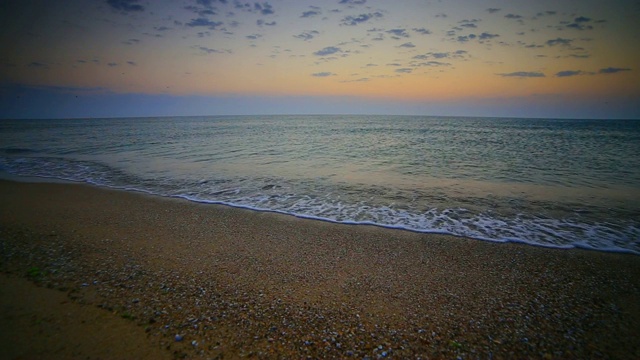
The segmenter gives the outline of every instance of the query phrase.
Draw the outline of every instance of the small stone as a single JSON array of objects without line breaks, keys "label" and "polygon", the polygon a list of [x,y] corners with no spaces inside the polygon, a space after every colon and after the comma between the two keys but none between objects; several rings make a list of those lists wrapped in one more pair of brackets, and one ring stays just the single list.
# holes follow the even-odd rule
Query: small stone
[{"label": "small stone", "polygon": [[178,342],[183,341],[184,338],[183,335],[176,334],[175,337],[175,341]]},{"label": "small stone", "polygon": [[194,339],[191,343],[192,346],[196,347],[198,344],[199,343],[195,340]]}]

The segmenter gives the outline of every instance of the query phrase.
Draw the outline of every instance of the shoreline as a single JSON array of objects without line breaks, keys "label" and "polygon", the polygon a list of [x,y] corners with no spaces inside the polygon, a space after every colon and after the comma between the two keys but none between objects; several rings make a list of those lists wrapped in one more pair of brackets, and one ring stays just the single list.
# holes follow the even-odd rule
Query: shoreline
[{"label": "shoreline", "polygon": [[43,275],[36,282],[46,287],[65,290],[74,301],[129,315],[132,322],[148,330],[149,342],[176,357],[318,357],[488,357],[583,357],[631,358],[640,356],[640,259],[638,255],[578,249],[556,249],[516,243],[500,243],[366,225],[355,226],[225,206],[96,187],[85,184],[19,183],[1,180],[0,185],[2,272],[24,277],[35,266]]},{"label": "shoreline", "polygon": [[290,213],[286,211],[258,208],[247,205],[230,204],[223,201],[200,200],[178,195],[163,195],[144,190],[122,188],[96,184],[89,182],[50,177],[16,175],[0,170],[0,181],[17,182],[17,183],[60,184],[87,186],[100,189],[123,192],[161,198],[178,200],[201,205],[209,205],[227,207],[251,212],[275,214],[281,216],[288,216],[304,220],[325,222],[338,225],[373,227],[395,231],[401,231],[425,235],[448,236],[459,239],[479,241],[500,244],[518,244],[549,249],[568,250],[574,249],[619,254],[627,254],[640,256],[640,252],[622,248],[598,248],[580,244],[574,245],[560,245],[542,244],[519,239],[497,240],[488,238],[464,236],[444,231],[433,231],[421,230],[399,226],[381,224],[370,222],[342,221],[302,214]]}]

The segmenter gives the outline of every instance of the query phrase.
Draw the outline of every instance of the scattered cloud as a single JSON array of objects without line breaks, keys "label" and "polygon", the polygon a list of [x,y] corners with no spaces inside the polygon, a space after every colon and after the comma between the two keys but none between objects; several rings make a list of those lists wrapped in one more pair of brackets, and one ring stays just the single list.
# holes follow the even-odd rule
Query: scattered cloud
[{"label": "scattered cloud", "polygon": [[216,15],[217,13],[210,7],[201,8],[201,7],[190,5],[184,7],[184,9],[193,12],[199,16],[202,17]]},{"label": "scattered cloud", "polygon": [[366,3],[366,0],[340,0],[339,3],[340,4],[361,5]]},{"label": "scattered cloud", "polygon": [[560,38],[555,38],[557,39],[553,39],[546,41],[546,44],[549,46],[557,46],[555,45],[567,46],[571,44],[573,40],[572,39]]},{"label": "scattered cloud", "polygon": [[395,39],[400,39],[401,37],[408,38],[409,36],[409,35],[406,31],[406,29],[402,29],[398,28],[397,29],[393,29],[386,31],[388,33],[393,35],[392,37]]},{"label": "scattered cloud", "polygon": [[48,69],[49,67],[49,65],[41,62],[32,62],[27,65],[27,66],[33,68],[37,68]]},{"label": "scattered cloud", "polygon": [[499,8],[489,8],[487,9],[486,10],[486,11],[492,14],[501,11],[501,9]]},{"label": "scattered cloud", "polygon": [[144,11],[144,6],[137,4],[138,0],[107,0],[107,3],[112,9],[123,12],[133,12]]},{"label": "scattered cloud", "polygon": [[413,71],[413,69],[411,68],[400,68],[395,70],[396,73],[412,73]]},{"label": "scattered cloud", "polygon": [[339,81],[343,83],[356,82],[366,82],[370,81],[370,79],[366,77],[362,78],[360,78],[352,80],[347,80]]},{"label": "scattered cloud", "polygon": [[627,71],[631,71],[633,69],[629,68],[623,68],[607,67],[609,68],[604,68],[599,70],[598,73],[601,74],[610,74]]},{"label": "scattered cloud", "polygon": [[504,16],[504,17],[508,19],[512,19],[516,20],[524,18],[520,15],[510,13]]},{"label": "scattered cloud", "polygon": [[141,41],[138,39],[133,38],[122,42],[123,44],[130,45],[134,45],[139,43]]},{"label": "scattered cloud", "polygon": [[293,35],[293,37],[306,41],[313,39],[315,36],[319,34],[319,32],[314,30],[310,30],[312,31],[306,31],[301,33],[297,35]]},{"label": "scattered cloud", "polygon": [[262,19],[258,19],[256,22],[257,25],[261,27],[264,26],[273,26],[277,25],[277,23],[276,21],[266,22]]},{"label": "scattered cloud", "polygon": [[132,66],[137,66],[137,63],[133,61],[127,61],[127,65],[128,64]]},{"label": "scattered cloud", "polygon": [[413,31],[423,35],[428,35],[432,33],[431,31],[423,27],[424,28],[414,28],[412,29]]},{"label": "scattered cloud", "polygon": [[322,13],[318,10],[314,10],[316,9],[312,10],[311,10],[303,12],[301,16],[299,17],[304,18],[310,18],[321,14]]},{"label": "scattered cloud", "polygon": [[477,37],[481,40],[487,40],[495,38],[500,36],[501,35],[488,33],[487,32],[483,32]]},{"label": "scattered cloud", "polygon": [[260,34],[250,34],[252,35],[247,35],[246,38],[252,40],[256,40],[262,37],[262,35]]},{"label": "scattered cloud", "polygon": [[318,77],[325,77],[336,76],[336,74],[331,72],[317,72],[319,73],[315,73],[311,74],[311,76]]},{"label": "scattered cloud", "polygon": [[110,67],[114,67],[118,66],[118,63],[114,62],[109,62],[107,65]]},{"label": "scattered cloud", "polygon": [[229,50],[222,50],[210,48],[203,46],[197,46],[197,50],[198,49],[208,54],[221,53],[231,53],[231,51]]},{"label": "scattered cloud", "polygon": [[564,70],[566,71],[561,71],[556,73],[555,76],[558,77],[568,77],[582,75],[592,74],[594,73],[590,73],[579,70]]},{"label": "scattered cloud", "polygon": [[[459,27],[470,28],[477,28],[477,23],[481,21],[478,19],[465,19],[458,22],[459,26],[458,24]],[[460,28],[453,28],[457,30],[463,30]]]},{"label": "scattered cloud", "polygon": [[398,46],[398,47],[407,48],[415,48],[416,46],[411,42],[406,42],[408,43],[404,43]]},{"label": "scattered cloud", "polygon": [[437,61],[429,61],[427,62],[423,62],[415,64],[417,66],[438,67],[443,66],[451,66],[451,64],[449,63]]},{"label": "scattered cloud", "polygon": [[341,25],[352,26],[353,26],[366,22],[371,19],[376,18],[380,18],[384,15],[380,12],[373,12],[375,13],[370,13],[362,14],[355,16],[348,16],[344,17],[341,21]]},{"label": "scattered cloud", "polygon": [[[568,23],[566,22],[562,23],[566,29],[567,28],[577,30],[593,30],[594,27],[590,24],[595,23],[602,23],[606,21],[602,20],[594,21],[592,19],[587,17],[581,16],[579,16],[572,21],[574,22]],[[562,27],[563,26],[559,27],[561,29]]]},{"label": "scattered cloud", "polygon": [[332,46],[328,47],[326,47],[313,53],[314,55],[319,56],[325,56],[334,54],[342,51],[340,48]]},{"label": "scattered cloud", "polygon": [[470,35],[460,36],[457,37],[457,41],[461,43],[465,43],[468,42],[468,41],[476,38],[476,35],[474,34],[468,34]]},{"label": "scattered cloud", "polygon": [[254,9],[263,15],[267,15],[274,14],[274,11],[272,7],[268,2],[260,3],[256,2],[255,4],[254,2]]},{"label": "scattered cloud", "polygon": [[205,18],[196,18],[187,23],[186,26],[191,27],[205,27],[211,30],[214,30],[223,25],[223,22],[218,22],[209,20]]},{"label": "scattered cloud", "polygon": [[544,73],[539,72],[535,72],[517,71],[518,72],[505,73],[501,73],[495,74],[504,77],[511,77],[528,78],[545,77]]},{"label": "scattered cloud", "polygon": [[543,11],[545,12],[540,12],[536,14],[536,17],[550,16],[558,14],[557,13],[557,11]]},{"label": "scattered cloud", "polygon": [[422,60],[427,60],[432,58],[435,59],[463,59],[468,56],[468,52],[464,50],[458,50],[451,52],[430,52],[423,54],[414,56],[413,59]]}]

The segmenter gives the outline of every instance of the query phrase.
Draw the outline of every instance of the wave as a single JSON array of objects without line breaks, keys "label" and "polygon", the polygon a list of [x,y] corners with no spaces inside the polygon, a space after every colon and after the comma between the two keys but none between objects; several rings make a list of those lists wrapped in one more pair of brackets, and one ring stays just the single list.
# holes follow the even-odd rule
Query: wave
[{"label": "wave", "polygon": [[[145,179],[99,163],[51,157],[13,157],[0,157],[0,167],[13,174],[21,176],[32,176],[78,182],[127,191],[135,191],[159,196],[179,198],[200,203],[217,204],[258,211],[278,213],[308,219],[353,225],[369,225],[415,232],[444,234],[487,241],[504,243],[508,242],[563,249],[576,248],[640,255],[640,223],[631,219],[618,218],[584,221],[579,218],[542,216],[520,212],[506,216],[497,213],[488,206],[483,210],[472,211],[463,206],[438,207],[434,205],[422,210],[410,206],[380,205],[391,192],[395,198],[407,197],[397,192],[382,189],[350,188],[317,189],[282,179],[262,178],[240,179],[216,179],[180,180],[168,177]],[[468,203],[470,199],[465,199],[458,204]]]}]

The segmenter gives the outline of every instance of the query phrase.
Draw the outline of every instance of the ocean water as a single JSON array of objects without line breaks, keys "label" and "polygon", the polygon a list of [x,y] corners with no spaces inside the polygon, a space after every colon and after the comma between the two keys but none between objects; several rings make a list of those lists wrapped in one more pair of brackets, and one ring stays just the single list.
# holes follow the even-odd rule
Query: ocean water
[{"label": "ocean water", "polygon": [[522,242],[540,246],[564,248],[575,247],[640,254],[640,120],[577,120],[389,116],[242,116],[234,117],[197,117],[106,119],[0,120],[0,170],[16,175],[63,179],[202,202],[216,203],[351,224],[370,224],[430,233],[443,233],[497,242]]}]

